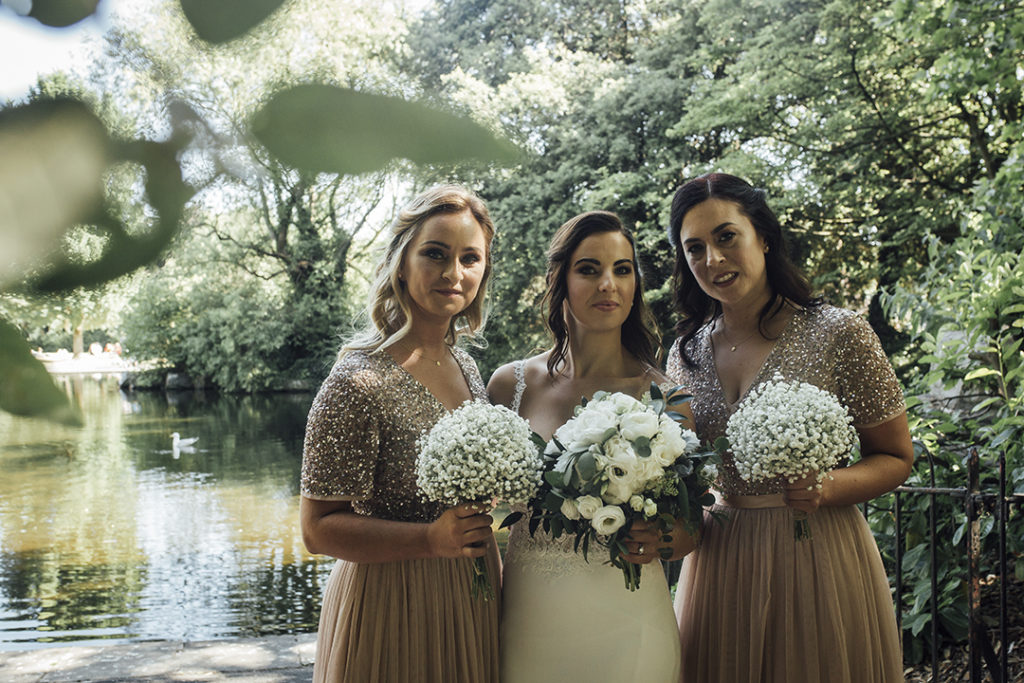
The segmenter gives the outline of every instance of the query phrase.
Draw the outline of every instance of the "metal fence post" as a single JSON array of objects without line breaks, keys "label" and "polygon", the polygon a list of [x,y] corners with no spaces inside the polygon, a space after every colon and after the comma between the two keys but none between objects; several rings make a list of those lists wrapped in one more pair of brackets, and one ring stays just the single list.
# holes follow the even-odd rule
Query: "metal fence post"
[{"label": "metal fence post", "polygon": [[980,636],[983,628],[980,611],[980,600],[981,590],[979,571],[980,541],[980,519],[977,509],[977,495],[979,491],[979,478],[978,453],[976,447],[971,447],[968,454],[968,489],[966,499],[966,509],[968,529],[967,541],[968,563],[968,598],[969,608],[968,639],[968,654],[969,682],[979,683],[982,679]]}]

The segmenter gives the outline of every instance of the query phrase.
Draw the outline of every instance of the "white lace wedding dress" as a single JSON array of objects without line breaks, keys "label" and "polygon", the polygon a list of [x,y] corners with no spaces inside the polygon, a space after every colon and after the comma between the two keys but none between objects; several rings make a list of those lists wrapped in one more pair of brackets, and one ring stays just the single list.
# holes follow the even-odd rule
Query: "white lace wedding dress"
[{"label": "white lace wedding dress", "polygon": [[[541,529],[531,538],[525,517],[511,531],[504,561],[500,637],[501,683],[625,683],[636,681],[646,683],[678,683],[680,676],[680,645],[678,629],[662,565],[656,561],[643,567],[640,589],[631,593],[625,586],[621,571],[606,563],[609,555],[603,547],[591,545],[588,562],[572,550],[573,536],[553,540]],[[516,364],[516,388],[513,408],[517,413],[524,386],[522,362]]]}]

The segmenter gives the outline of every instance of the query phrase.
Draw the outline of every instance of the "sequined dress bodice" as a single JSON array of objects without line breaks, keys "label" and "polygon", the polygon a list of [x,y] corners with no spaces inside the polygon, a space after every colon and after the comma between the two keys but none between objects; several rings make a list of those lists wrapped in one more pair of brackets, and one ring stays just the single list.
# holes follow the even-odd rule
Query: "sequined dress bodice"
[{"label": "sequined dress bodice", "polygon": [[[866,322],[851,311],[826,305],[798,311],[782,332],[747,391],[733,405],[726,401],[715,366],[709,324],[704,325],[686,347],[697,367],[688,367],[681,359],[677,340],[668,354],[667,375],[685,387],[693,397],[690,404],[694,417],[696,433],[703,442],[710,443],[724,434],[729,419],[753,388],[772,379],[778,372],[785,380],[806,382],[835,394],[853,417],[855,426],[864,427],[880,424],[905,410],[902,390],[874,332]],[[778,493],[784,489],[781,478],[753,484],[744,481],[733,466],[730,455],[726,453],[715,488],[726,495],[756,495]]]},{"label": "sequined dress bodice", "polygon": [[[445,510],[445,505],[425,500],[417,486],[415,470],[419,438],[447,413],[445,406],[386,352],[368,353],[354,350],[336,363],[312,404],[305,439],[301,481],[301,495],[317,500],[351,500],[354,512],[383,519],[410,521],[433,521]],[[486,400],[486,391],[474,361],[465,351],[453,347],[452,352],[459,365],[475,400]]]}]

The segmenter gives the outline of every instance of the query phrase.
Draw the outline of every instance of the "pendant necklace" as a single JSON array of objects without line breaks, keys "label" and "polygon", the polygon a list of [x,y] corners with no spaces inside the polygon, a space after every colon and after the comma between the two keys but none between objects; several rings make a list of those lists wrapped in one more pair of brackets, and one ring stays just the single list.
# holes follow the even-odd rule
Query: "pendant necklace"
[{"label": "pendant necklace", "polygon": [[425,355],[422,350],[418,349],[414,349],[413,352],[417,354],[418,357],[423,358],[432,362],[438,367],[440,367],[442,361],[430,357]]},{"label": "pendant necklace", "polygon": [[749,340],[755,335],[759,333],[760,329],[757,329],[742,340],[734,344],[730,342],[723,328],[718,327],[719,318],[715,321],[716,330],[718,328],[723,339],[729,347],[730,352],[735,352],[739,346],[741,346]]}]

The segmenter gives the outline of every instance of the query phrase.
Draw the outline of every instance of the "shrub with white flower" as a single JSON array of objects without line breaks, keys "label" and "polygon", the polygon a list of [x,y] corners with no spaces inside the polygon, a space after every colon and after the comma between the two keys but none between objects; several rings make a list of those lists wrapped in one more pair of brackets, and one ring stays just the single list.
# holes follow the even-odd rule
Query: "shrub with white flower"
[{"label": "shrub with white flower", "polygon": [[636,591],[640,581],[640,567],[623,559],[629,553],[624,542],[635,520],[649,521],[665,534],[680,518],[692,533],[702,520],[703,507],[714,501],[708,490],[711,481],[708,477],[710,461],[718,455],[698,452],[699,442],[695,434],[680,423],[685,417],[665,407],[685,402],[689,397],[672,391],[668,400],[657,385],[652,383],[651,392],[640,400],[623,393],[598,392],[575,409],[575,416],[558,429],[544,450],[544,479],[536,500],[531,505],[530,532],[534,533],[540,526],[556,538],[567,532],[576,536],[575,548],[587,556],[592,541],[609,549],[610,563],[623,571],[626,587]]},{"label": "shrub with white flower", "polygon": [[[534,498],[541,482],[543,441],[533,433],[525,420],[506,407],[478,401],[468,401],[441,419],[419,441],[420,452],[417,462],[418,485],[426,498],[452,506],[470,502],[490,502],[498,500],[512,504],[525,504]],[[474,563],[473,596],[492,599],[494,594],[487,574],[484,558],[476,558]]]},{"label": "shrub with white flower", "polygon": [[[806,476],[815,475],[818,488],[829,472],[851,453],[858,443],[857,433],[852,424],[852,418],[834,394],[804,382],[786,381],[777,372],[771,380],[753,389],[727,423],[726,434],[736,470],[745,481],[755,483],[784,476],[791,483]],[[810,532],[805,515],[797,515],[795,534],[798,539],[810,538]]]}]

